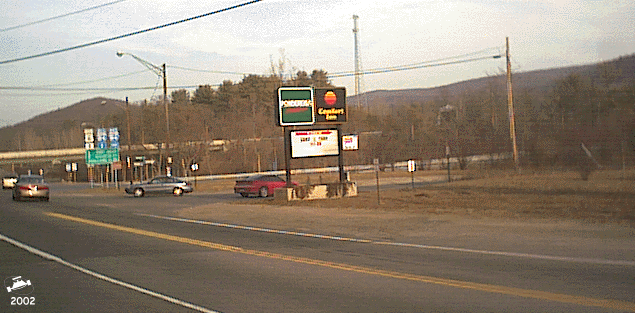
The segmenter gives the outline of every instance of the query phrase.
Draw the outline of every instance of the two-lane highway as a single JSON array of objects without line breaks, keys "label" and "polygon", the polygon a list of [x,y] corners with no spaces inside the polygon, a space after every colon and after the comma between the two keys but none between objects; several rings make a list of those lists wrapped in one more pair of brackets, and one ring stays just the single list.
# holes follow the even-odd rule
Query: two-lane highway
[{"label": "two-lane highway", "polygon": [[[190,311],[251,312],[413,312],[429,311],[460,312],[500,311],[511,312],[619,312],[635,310],[632,296],[635,285],[635,263],[630,260],[611,260],[580,258],[542,258],[537,255],[429,248],[424,245],[387,242],[321,233],[300,233],[287,229],[264,229],[251,225],[236,225],[228,221],[187,221],[170,218],[179,210],[215,202],[221,204],[229,195],[194,194],[183,197],[160,196],[137,199],[123,195],[99,195],[71,196],[58,189],[50,203],[11,201],[10,192],[0,193],[0,277],[9,285],[17,275],[32,285],[10,292],[2,292],[0,311],[49,312],[186,312]],[[24,299],[34,298],[34,304],[24,305]]]}]

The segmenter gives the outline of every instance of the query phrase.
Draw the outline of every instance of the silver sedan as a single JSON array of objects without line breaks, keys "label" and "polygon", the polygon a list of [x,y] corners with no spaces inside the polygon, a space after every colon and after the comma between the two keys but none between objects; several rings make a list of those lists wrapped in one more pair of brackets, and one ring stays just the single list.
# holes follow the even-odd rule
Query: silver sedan
[{"label": "silver sedan", "polygon": [[49,201],[50,197],[50,190],[48,184],[46,184],[43,177],[39,175],[21,175],[18,179],[14,186],[12,196],[13,200],[17,201],[29,198],[30,199],[38,199],[46,201]]},{"label": "silver sedan", "polygon": [[185,193],[189,193],[193,191],[191,184],[180,179],[168,176],[158,176],[145,183],[132,184],[125,188],[125,193],[134,195],[136,197],[142,197],[148,193],[153,193],[172,194],[176,196],[181,196]]}]

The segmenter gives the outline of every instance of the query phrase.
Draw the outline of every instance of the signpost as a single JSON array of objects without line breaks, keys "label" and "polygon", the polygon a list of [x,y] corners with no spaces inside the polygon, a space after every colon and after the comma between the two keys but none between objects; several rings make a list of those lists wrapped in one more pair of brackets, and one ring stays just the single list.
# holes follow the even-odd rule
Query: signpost
[{"label": "signpost", "polygon": [[[311,87],[280,87],[277,92],[278,102],[277,118],[279,126],[285,127],[285,153],[287,182],[291,181],[290,159],[295,158],[333,156],[338,156],[338,161],[340,176],[340,182],[344,182],[346,178],[344,171],[342,149],[343,143],[340,124],[347,121],[346,98],[346,90],[342,87],[315,88]],[[312,126],[318,124],[337,124],[335,129],[308,129],[296,130],[295,126]],[[288,129],[291,125],[293,130]]]},{"label": "signpost", "polygon": [[408,170],[411,174],[412,189],[414,190],[414,173],[416,170],[416,164],[415,160],[409,160],[408,163]]}]

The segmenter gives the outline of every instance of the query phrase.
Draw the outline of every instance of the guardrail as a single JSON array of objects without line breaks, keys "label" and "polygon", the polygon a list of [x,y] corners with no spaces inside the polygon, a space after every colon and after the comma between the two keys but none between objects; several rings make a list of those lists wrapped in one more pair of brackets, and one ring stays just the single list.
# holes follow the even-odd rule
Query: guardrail
[{"label": "guardrail", "polygon": [[[203,180],[240,179],[249,177],[255,175],[285,175],[287,171],[281,170],[276,171],[270,171],[246,173],[227,174],[180,177],[186,181]],[[477,155],[465,157],[466,161],[471,164],[478,163],[486,163],[510,159],[513,157],[512,153],[498,153],[500,154],[482,155]],[[443,159],[432,159],[427,161],[417,160],[417,166],[418,170],[437,170],[442,169],[447,161],[444,157]],[[332,173],[340,171],[338,167],[323,167],[325,168],[301,169],[295,169],[291,170],[291,175],[304,174]],[[345,172],[358,171],[365,171],[374,170],[375,165],[352,165],[344,167]],[[392,167],[398,170],[407,170],[408,166],[408,161],[400,161],[388,165],[384,164],[381,165],[384,169]],[[459,158],[454,157],[450,158],[450,165],[459,163]]]}]

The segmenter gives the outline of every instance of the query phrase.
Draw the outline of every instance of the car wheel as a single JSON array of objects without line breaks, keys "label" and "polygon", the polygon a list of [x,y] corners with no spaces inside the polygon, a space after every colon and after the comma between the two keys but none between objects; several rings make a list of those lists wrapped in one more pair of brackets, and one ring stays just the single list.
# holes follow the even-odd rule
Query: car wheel
[{"label": "car wheel", "polygon": [[180,188],[174,188],[173,193],[174,196],[182,196],[183,194],[183,190]]},{"label": "car wheel", "polygon": [[44,201],[49,202],[50,198],[48,197],[43,198]]},{"label": "car wheel", "polygon": [[243,197],[247,197],[250,195],[247,193],[241,193],[239,194]]},{"label": "car wheel", "polygon": [[136,188],[133,193],[134,195],[134,197],[143,197],[145,192],[144,191],[142,188]]},{"label": "car wheel", "polygon": [[268,197],[269,194],[268,191],[267,187],[264,186],[260,188],[259,192],[259,196],[262,197]]}]

